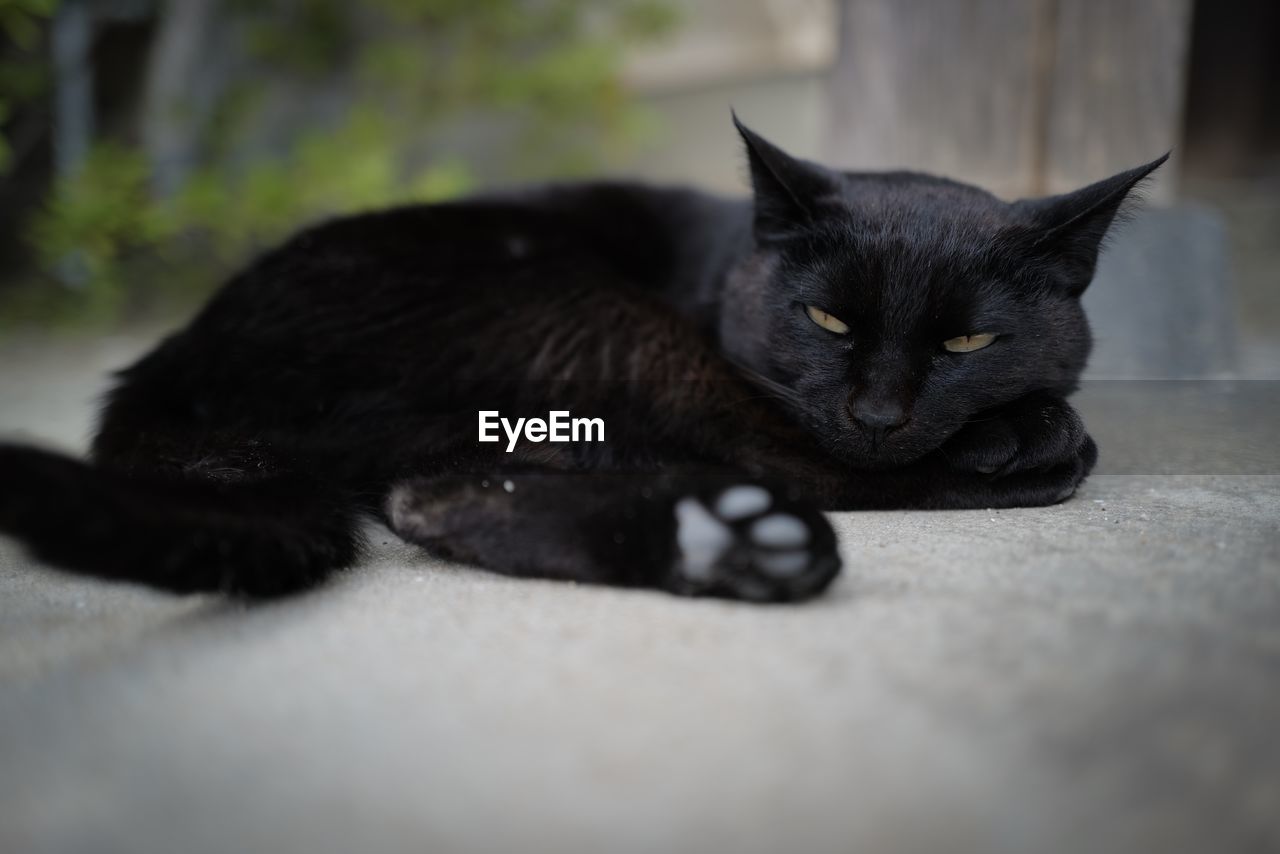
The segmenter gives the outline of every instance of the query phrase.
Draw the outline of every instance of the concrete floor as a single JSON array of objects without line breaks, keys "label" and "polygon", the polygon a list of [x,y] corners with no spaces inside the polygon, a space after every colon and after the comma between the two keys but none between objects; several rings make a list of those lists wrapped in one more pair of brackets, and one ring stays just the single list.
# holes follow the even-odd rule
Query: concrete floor
[{"label": "concrete floor", "polygon": [[[1280,851],[1280,458],[1274,437],[1280,406],[1268,383],[1090,385],[1081,401],[1103,449],[1103,467],[1074,500],[1056,508],[992,512],[838,514],[846,571],[825,598],[800,607],[762,607],[509,579],[432,560],[375,529],[375,554],[321,591],[258,608],[73,579],[33,564],[9,541],[0,541],[0,852],[24,852],[627,851]],[[103,367],[125,363],[145,341],[126,337],[75,344],[10,344],[0,380],[0,430],[81,448]]]}]

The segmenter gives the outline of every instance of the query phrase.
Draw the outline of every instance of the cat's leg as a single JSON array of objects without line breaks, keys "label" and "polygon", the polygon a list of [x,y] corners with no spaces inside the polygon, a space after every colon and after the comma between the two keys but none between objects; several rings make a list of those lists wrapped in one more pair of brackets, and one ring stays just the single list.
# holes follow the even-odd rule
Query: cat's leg
[{"label": "cat's leg", "polygon": [[1033,394],[997,410],[980,415],[949,439],[940,450],[950,466],[960,471],[978,472],[999,479],[1017,475],[1059,473],[1065,477],[1063,486],[1075,487],[1089,474],[1097,460],[1097,448],[1078,413],[1062,397],[1042,392]]},{"label": "cat's leg", "polygon": [[765,602],[802,600],[823,590],[839,572],[840,561],[832,528],[816,508],[776,488],[739,476],[700,473],[652,475],[590,474],[529,471],[489,475],[448,475],[408,480],[394,487],[385,506],[388,524],[400,536],[439,554],[503,573],[624,586],[658,588],[682,595],[721,597]]},{"label": "cat's leg", "polygon": [[1097,448],[1074,409],[1059,398],[1036,398],[984,415],[968,424],[937,449],[913,463],[894,469],[867,471],[837,471],[834,480],[809,459],[797,459],[794,464],[825,509],[977,509],[1050,506],[1070,498],[1091,471],[1097,459]]},{"label": "cat's leg", "polygon": [[951,437],[938,449],[908,465],[889,470],[824,472],[821,464],[801,456],[786,464],[807,484],[825,509],[975,509],[1044,506],[1058,503],[1072,496],[1097,461],[1097,449],[1076,412],[1060,397],[1037,394],[976,418]]}]

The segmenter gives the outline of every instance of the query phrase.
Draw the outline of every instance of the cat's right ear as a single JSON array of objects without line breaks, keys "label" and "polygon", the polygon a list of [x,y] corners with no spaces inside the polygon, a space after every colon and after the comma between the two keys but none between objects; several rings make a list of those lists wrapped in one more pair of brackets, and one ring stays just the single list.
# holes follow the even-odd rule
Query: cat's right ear
[{"label": "cat's right ear", "polygon": [[766,243],[779,241],[795,234],[816,221],[820,208],[837,196],[837,188],[830,174],[820,166],[792,157],[741,123],[736,114],[732,113],[734,123],[745,144],[747,152],[753,189],[755,212],[755,235],[758,242]]},{"label": "cat's right ear", "polygon": [[1146,164],[1120,173],[1071,193],[1039,199],[1023,200],[1013,203],[1013,207],[1030,225],[1032,238],[1029,242],[1029,253],[1049,261],[1061,270],[1069,293],[1078,297],[1092,281],[1104,237],[1126,200],[1137,186],[1169,158],[1168,153]]}]

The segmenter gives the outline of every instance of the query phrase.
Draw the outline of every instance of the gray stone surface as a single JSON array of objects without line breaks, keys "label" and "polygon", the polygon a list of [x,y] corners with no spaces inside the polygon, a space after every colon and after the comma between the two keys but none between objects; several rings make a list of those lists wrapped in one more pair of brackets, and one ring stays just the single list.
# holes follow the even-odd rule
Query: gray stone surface
[{"label": "gray stone surface", "polygon": [[1280,380],[1183,380],[1115,381],[1087,381],[1073,399],[1100,448],[1098,474],[1280,474],[1280,446],[1275,431],[1280,422]]},{"label": "gray stone surface", "polygon": [[1238,367],[1238,343],[1227,235],[1223,217],[1209,206],[1185,205],[1172,208],[1143,210],[1115,227],[1100,258],[1097,273],[1083,300],[1093,327],[1096,344],[1087,374],[1092,378],[1178,378],[1216,377],[1229,374]]},{"label": "gray stone surface", "polygon": [[[1094,476],[1076,499],[1056,508],[989,512],[837,514],[847,570],[824,599],[799,607],[761,607],[505,578],[428,558],[375,527],[373,554],[325,588],[295,600],[254,607],[69,578],[37,565],[0,539],[0,852],[66,852],[579,851],[1248,852],[1280,849],[1280,480],[1274,461],[1274,396],[1232,395],[1216,385],[1107,384],[1085,390],[1103,433],[1103,462],[1122,474]],[[78,448],[104,366],[126,361],[142,342],[122,338],[79,345],[9,347],[0,380],[0,433],[29,432]]]}]

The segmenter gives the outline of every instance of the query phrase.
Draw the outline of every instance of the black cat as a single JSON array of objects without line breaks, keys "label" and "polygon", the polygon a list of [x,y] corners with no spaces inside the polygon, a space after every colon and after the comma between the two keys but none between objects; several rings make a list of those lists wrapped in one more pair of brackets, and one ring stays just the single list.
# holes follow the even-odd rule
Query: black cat
[{"label": "black cat", "polygon": [[[15,445],[0,447],[0,525],[47,561],[78,572],[170,589],[270,596],[306,588],[357,558],[360,517],[376,513],[399,535],[439,553],[497,571],[758,600],[792,600],[821,591],[840,570],[835,538],[819,509],[1012,507],[1054,504],[1070,496],[1095,463],[1096,448],[1065,397],[1075,389],[1091,343],[1079,298],[1092,278],[1101,240],[1125,197],[1163,158],[1065,196],[1007,203],[971,186],[917,173],[843,173],[792,158],[740,124],[754,187],[754,202],[616,182],[563,186],[359,215],[307,229],[233,278],[189,325],[123,373],[103,412],[90,463]],[[592,441],[478,441],[478,412],[495,411],[510,421],[560,411],[603,421],[604,441]]]}]

